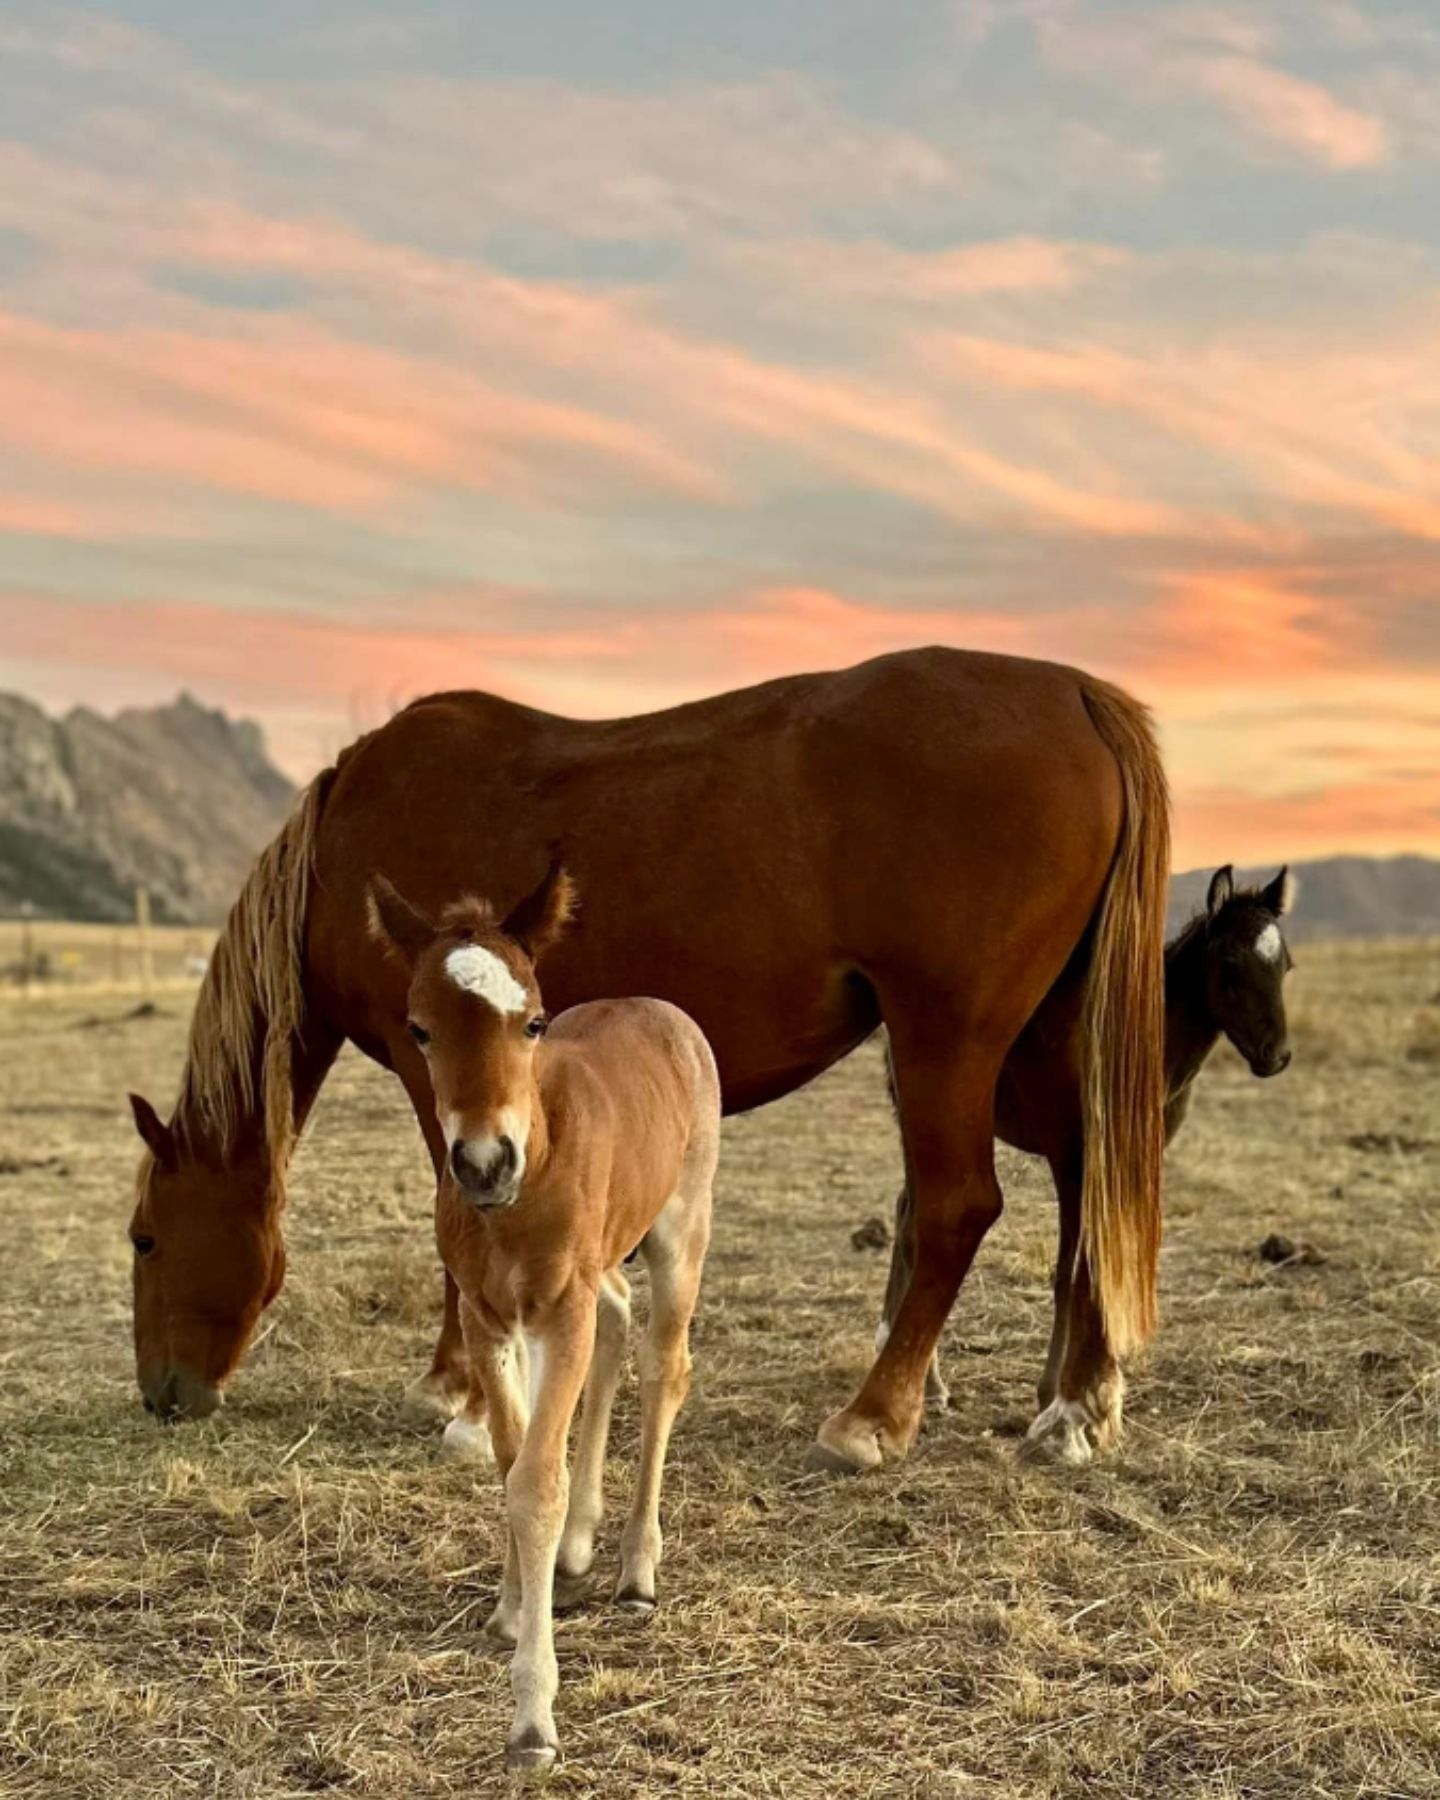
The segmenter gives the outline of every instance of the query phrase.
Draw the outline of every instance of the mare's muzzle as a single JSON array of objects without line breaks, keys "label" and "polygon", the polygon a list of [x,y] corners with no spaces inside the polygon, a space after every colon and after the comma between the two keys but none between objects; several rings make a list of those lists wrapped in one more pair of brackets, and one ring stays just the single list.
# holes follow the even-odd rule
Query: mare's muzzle
[{"label": "mare's muzzle", "polygon": [[171,1369],[163,1369],[142,1375],[140,1382],[146,1410],[165,1422],[208,1417],[224,1403],[220,1390],[184,1368]]},{"label": "mare's muzzle", "polygon": [[518,1195],[521,1160],[518,1146],[510,1136],[501,1136],[489,1140],[457,1139],[450,1148],[450,1169],[459,1187],[481,1209],[512,1205]]}]

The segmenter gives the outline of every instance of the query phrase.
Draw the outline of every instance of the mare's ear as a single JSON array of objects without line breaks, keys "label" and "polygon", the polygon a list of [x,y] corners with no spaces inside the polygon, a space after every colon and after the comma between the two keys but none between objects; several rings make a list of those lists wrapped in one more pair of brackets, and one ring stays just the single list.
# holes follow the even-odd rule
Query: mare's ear
[{"label": "mare's ear", "polygon": [[1261,904],[1277,918],[1283,917],[1293,906],[1296,896],[1298,883],[1290,873],[1287,865],[1283,867],[1274,879],[1260,894]]},{"label": "mare's ear", "polygon": [[1211,880],[1207,894],[1206,907],[1208,917],[1213,920],[1225,904],[1234,897],[1234,884],[1233,865],[1226,865],[1216,871]]},{"label": "mare's ear", "polygon": [[393,948],[407,964],[413,965],[437,934],[437,927],[427,916],[405,899],[386,877],[377,873],[370,881],[367,896],[370,932],[375,938]]},{"label": "mare's ear", "polygon": [[577,885],[558,859],[551,866],[541,883],[514,907],[501,927],[503,933],[521,944],[533,961],[538,961],[543,954],[563,933],[573,919],[578,901]]},{"label": "mare's ear", "polygon": [[167,1168],[173,1167],[175,1160],[175,1144],[170,1128],[161,1120],[150,1102],[140,1095],[132,1092],[128,1096],[137,1131],[158,1164]]}]

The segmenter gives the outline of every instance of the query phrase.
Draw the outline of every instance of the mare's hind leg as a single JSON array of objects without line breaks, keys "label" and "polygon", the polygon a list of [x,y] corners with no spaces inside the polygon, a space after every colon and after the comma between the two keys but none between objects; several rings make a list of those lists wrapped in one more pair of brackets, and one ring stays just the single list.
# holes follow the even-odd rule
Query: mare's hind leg
[{"label": "mare's hind leg", "polygon": [[617,1603],[637,1611],[652,1611],[656,1600],[656,1573],[663,1547],[659,1508],[665,1461],[673,1423],[689,1391],[691,1375],[689,1338],[711,1226],[712,1190],[718,1152],[718,1103],[713,1118],[698,1119],[679,1189],[655,1222],[641,1245],[651,1279],[650,1313],[639,1359],[642,1415],[640,1459],[631,1511],[621,1542],[621,1566],[616,1591]]},{"label": "mare's hind leg", "polygon": [[557,1606],[571,1604],[593,1561],[595,1535],[603,1517],[603,1480],[612,1409],[623,1367],[631,1317],[629,1282],[617,1268],[603,1276],[598,1296],[595,1348],[583,1396],[581,1421],[572,1469],[569,1506],[557,1560]]},{"label": "mare's hind leg", "polygon": [[1120,1441],[1123,1428],[1124,1377],[1109,1348],[1083,1249],[1076,1254],[1065,1332],[1065,1348],[1054,1396],[1035,1419],[1026,1435],[1027,1452],[1052,1454],[1069,1465],[1082,1466]]},{"label": "mare's hind leg", "polygon": [[[883,1348],[909,1282],[915,1259],[915,1211],[908,1184],[897,1195],[892,1253],[881,1319],[876,1331],[875,1348],[877,1354]],[[925,1388],[927,1402],[937,1411],[947,1410],[950,1403],[950,1391],[941,1374],[937,1348],[926,1371]]]},{"label": "mare's hind leg", "polygon": [[883,1348],[851,1404],[825,1421],[811,1455],[812,1466],[851,1474],[879,1465],[886,1457],[903,1455],[915,1438],[923,1409],[925,1375],[954,1298],[984,1236],[1003,1208],[993,1161],[994,1097],[999,1070],[1013,1032],[977,1032],[973,1021],[935,1003],[934,994],[922,993],[902,1012],[887,1005],[909,1188],[915,1202],[915,1258],[909,1281]]}]

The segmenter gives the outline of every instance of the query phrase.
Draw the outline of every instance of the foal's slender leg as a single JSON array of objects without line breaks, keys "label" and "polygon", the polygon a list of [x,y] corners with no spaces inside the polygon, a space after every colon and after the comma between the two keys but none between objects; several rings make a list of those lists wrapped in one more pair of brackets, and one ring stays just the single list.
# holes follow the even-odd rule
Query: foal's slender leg
[{"label": "foal's slender leg", "polygon": [[[496,1461],[503,1484],[519,1455],[527,1428],[526,1405],[518,1368],[518,1334],[506,1340],[493,1337],[462,1302],[467,1354],[470,1367],[488,1405]],[[520,1604],[520,1580],[517,1545],[507,1517],[507,1552],[500,1594],[485,1629],[502,1642],[514,1643],[518,1627]]]},{"label": "foal's slender leg", "polygon": [[[877,1354],[883,1347],[909,1282],[915,1259],[915,1209],[907,1182],[896,1198],[896,1218],[891,1259],[880,1323],[876,1330],[875,1347]],[[937,1348],[926,1371],[925,1389],[927,1402],[937,1411],[948,1409],[951,1395],[941,1373]]]},{"label": "foal's slender leg", "polygon": [[640,1459],[631,1511],[621,1542],[621,1567],[615,1593],[619,1605],[648,1613],[656,1602],[656,1571],[664,1548],[659,1513],[665,1461],[673,1423],[689,1391],[691,1376],[689,1332],[697,1299],[709,1229],[709,1182],[701,1196],[679,1194],[671,1201],[645,1240],[644,1250],[651,1277],[651,1303],[646,1337],[639,1355],[642,1416]]},{"label": "foal's slender leg", "polygon": [[587,1576],[593,1560],[595,1535],[603,1516],[603,1481],[612,1408],[623,1368],[630,1321],[630,1288],[624,1274],[616,1268],[603,1276],[598,1299],[595,1348],[585,1389],[571,1479],[570,1502],[557,1562],[557,1593],[562,1605],[572,1597],[565,1590]]},{"label": "foal's slender leg", "polygon": [[887,1340],[867,1378],[850,1405],[823,1423],[811,1460],[814,1466],[851,1473],[879,1465],[886,1455],[902,1455],[914,1439],[922,1414],[925,1372],[962,1279],[1003,1204],[993,1164],[994,1094],[1004,1047],[972,1029],[969,1021],[925,1005],[921,995],[901,1020],[886,1014],[891,1031],[907,1166],[916,1209],[916,1261]]},{"label": "foal's slender leg", "polygon": [[556,1554],[565,1522],[569,1483],[566,1459],[568,1431],[590,1364],[596,1333],[596,1299],[593,1292],[573,1293],[534,1327],[544,1354],[536,1404],[519,1453],[506,1479],[507,1506],[518,1560],[520,1605],[517,1645],[510,1671],[515,1708],[507,1743],[507,1763],[515,1770],[543,1771],[553,1765],[559,1750],[552,1709],[559,1684],[553,1644],[553,1590]]},{"label": "foal's slender leg", "polygon": [[1072,1288],[1080,1238],[1083,1169],[1078,1156],[1051,1158],[1051,1167],[1057,1193],[1059,1228],[1057,1251],[1053,1282],[1053,1324],[1044,1372],[1036,1390],[1041,1410],[1048,1407],[1056,1396],[1067,1343]]}]

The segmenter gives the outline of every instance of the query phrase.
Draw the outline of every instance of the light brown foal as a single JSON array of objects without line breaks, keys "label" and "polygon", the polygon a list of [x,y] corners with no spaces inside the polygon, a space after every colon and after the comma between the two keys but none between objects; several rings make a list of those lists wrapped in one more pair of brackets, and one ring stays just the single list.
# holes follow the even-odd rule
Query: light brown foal
[{"label": "light brown foal", "polygon": [[[623,1365],[630,1290],[619,1264],[639,1248],[652,1279],[649,1330],[640,1358],[643,1438],[633,1506],[622,1539],[617,1601],[640,1611],[653,1609],[661,1547],[659,1502],[668,1438],[690,1382],[689,1332],[708,1238],[719,1137],[720,1089],[714,1059],[703,1033],[684,1012],[658,999],[602,1000],[569,1009],[547,1029],[534,964],[566,928],[575,901],[570,879],[558,868],[500,924],[485,902],[465,899],[433,923],[380,877],[370,887],[373,929],[409,969],[408,1030],[425,1055],[447,1156],[438,1198],[437,1236],[444,1261],[459,1290],[466,1349],[483,1391],[495,1455],[505,1483],[509,1541],[501,1592],[488,1629],[515,1647],[511,1676],[515,1707],[505,1755],[511,1769],[544,1773],[559,1753],[553,1710],[558,1681],[551,1623],[556,1577],[576,1585],[590,1570],[603,1509],[603,1474],[611,1410]],[[572,1480],[567,1469],[567,1436],[583,1388],[584,1406]]]}]

